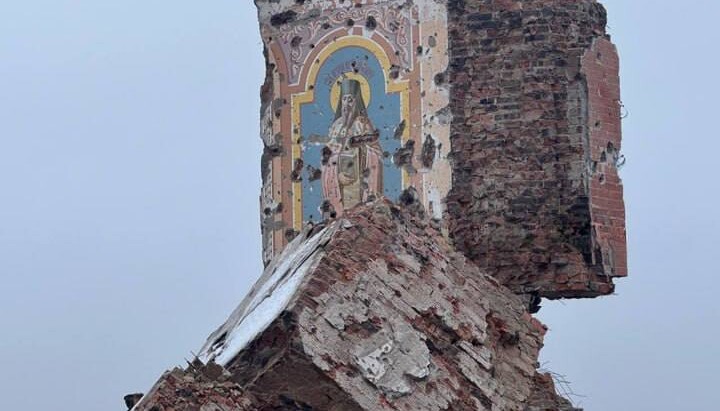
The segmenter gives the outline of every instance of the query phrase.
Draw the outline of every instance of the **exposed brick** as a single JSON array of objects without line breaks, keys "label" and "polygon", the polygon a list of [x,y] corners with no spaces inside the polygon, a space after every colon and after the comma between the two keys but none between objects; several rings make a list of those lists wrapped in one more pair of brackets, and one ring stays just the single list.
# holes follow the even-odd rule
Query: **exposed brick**
[{"label": "exposed brick", "polygon": [[[422,208],[397,206],[383,200],[351,210],[342,220],[330,223],[323,233],[328,239],[316,245],[317,258],[286,308],[263,331],[222,367],[211,360],[207,366],[196,361],[186,370],[169,371],[141,401],[135,411],[164,410],[294,410],[347,411],[416,410],[421,411],[528,410],[570,410],[568,403],[557,395],[550,377],[537,371],[538,355],[546,328],[526,311],[527,302],[486,274],[450,246],[436,223],[426,217]],[[206,347],[225,349],[226,335],[244,324],[233,315],[208,341]],[[314,242],[310,229],[288,247]],[[263,288],[263,279],[254,289]]]},{"label": "exposed brick", "polygon": [[[602,6],[592,0],[570,1],[465,0],[449,2],[450,68],[452,127],[453,185],[447,200],[450,232],[456,246],[477,264],[519,293],[538,293],[549,298],[597,296],[613,292],[612,277],[627,275],[622,188],[615,165],[620,148],[619,82],[617,52],[605,34],[606,14]],[[601,152],[606,152],[607,161],[600,162]],[[612,143],[612,153],[607,153],[608,143]]]}]

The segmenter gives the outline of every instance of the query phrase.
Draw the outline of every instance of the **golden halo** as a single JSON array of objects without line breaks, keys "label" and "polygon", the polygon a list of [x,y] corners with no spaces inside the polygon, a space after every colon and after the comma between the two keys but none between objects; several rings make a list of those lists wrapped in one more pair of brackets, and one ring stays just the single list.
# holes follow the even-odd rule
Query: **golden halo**
[{"label": "golden halo", "polygon": [[356,80],[360,83],[362,96],[366,107],[369,107],[371,98],[370,85],[365,77],[355,72],[347,72],[340,76],[333,84],[330,94],[330,103],[334,112],[337,111],[337,107],[340,95],[340,88],[341,82],[345,79],[349,79]]}]

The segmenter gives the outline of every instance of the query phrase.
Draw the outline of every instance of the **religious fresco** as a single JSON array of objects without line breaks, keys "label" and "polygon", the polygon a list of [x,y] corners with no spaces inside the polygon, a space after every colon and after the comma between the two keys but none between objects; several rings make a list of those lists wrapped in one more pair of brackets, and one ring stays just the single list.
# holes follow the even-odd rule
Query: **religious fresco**
[{"label": "religious fresco", "polygon": [[403,121],[401,106],[401,92],[407,90],[389,91],[386,86],[387,73],[382,66],[378,58],[371,50],[357,46],[347,46],[334,51],[322,64],[312,88],[312,101],[300,105],[299,129],[300,133],[300,148],[303,170],[301,175],[302,221],[317,221],[327,217],[341,216],[344,210],[381,196],[396,200],[403,189],[402,171],[393,161],[393,155],[402,145],[403,132],[400,128]]},{"label": "religious fresco", "polygon": [[289,0],[257,1],[268,66],[266,81],[263,87],[262,136],[265,146],[263,161],[263,188],[261,197],[264,262],[268,262],[308,223],[339,217],[355,205],[381,197],[396,201],[405,189],[413,186],[429,213],[440,220],[444,211],[444,197],[450,185],[449,148],[448,91],[442,76],[447,67],[447,24],[443,5],[431,0],[357,0],[353,3],[336,0],[297,3]]}]

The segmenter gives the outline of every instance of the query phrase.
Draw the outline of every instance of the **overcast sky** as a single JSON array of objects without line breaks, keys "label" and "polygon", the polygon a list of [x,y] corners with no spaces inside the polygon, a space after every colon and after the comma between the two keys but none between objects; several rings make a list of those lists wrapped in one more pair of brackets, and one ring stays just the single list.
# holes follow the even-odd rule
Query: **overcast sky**
[{"label": "overcast sky", "polygon": [[[0,309],[0,394],[3,410],[123,410],[122,395],[147,390],[163,370],[181,364],[229,314],[261,271],[258,210],[260,141],[258,134],[259,89],[264,69],[253,4],[247,0],[182,1],[157,0],[0,0]],[[624,124],[625,179],[631,277],[619,283],[617,296],[596,300],[547,303],[540,316],[550,327],[543,359],[545,367],[567,376],[578,402],[589,411],[714,410],[720,365],[718,278],[719,191],[718,66],[720,4],[716,1],[606,0],[610,15],[610,30],[621,54],[623,100],[630,113]]]}]

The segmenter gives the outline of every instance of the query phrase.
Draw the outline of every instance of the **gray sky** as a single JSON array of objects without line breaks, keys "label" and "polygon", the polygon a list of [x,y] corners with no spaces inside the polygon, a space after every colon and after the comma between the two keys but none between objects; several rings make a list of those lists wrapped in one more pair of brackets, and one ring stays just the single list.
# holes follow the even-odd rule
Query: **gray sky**
[{"label": "gray sky", "polygon": [[[246,0],[185,1],[153,0],[7,0],[0,3],[0,321],[0,391],[4,409],[47,410],[121,410],[124,393],[147,390],[164,369],[180,364],[235,307],[261,270],[258,211],[260,140],[258,136],[259,87],[264,73],[253,3]],[[625,186],[628,215],[631,277],[619,283],[617,296],[596,300],[547,303],[540,317],[550,326],[543,360],[548,368],[566,375],[587,411],[713,410],[717,407],[714,392],[720,367],[718,268],[714,259],[719,243],[717,152],[718,42],[717,17],[720,7],[717,1],[605,0],[610,13],[610,31],[621,52],[623,99],[631,114],[624,122]]]}]

